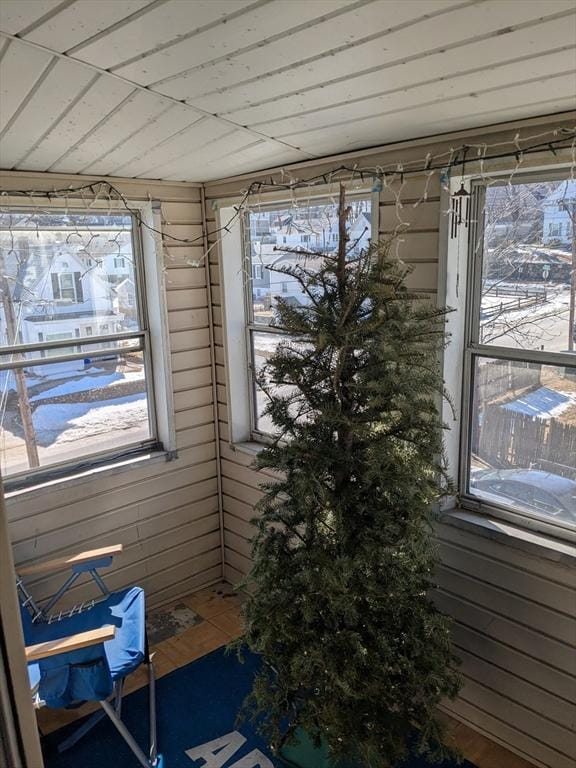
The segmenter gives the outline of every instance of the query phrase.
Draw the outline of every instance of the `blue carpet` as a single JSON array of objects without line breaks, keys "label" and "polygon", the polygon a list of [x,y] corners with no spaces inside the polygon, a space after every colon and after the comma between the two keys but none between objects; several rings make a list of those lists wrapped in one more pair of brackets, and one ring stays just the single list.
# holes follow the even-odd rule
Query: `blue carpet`
[{"label": "blue carpet", "polygon": [[[277,758],[273,759],[265,743],[248,723],[244,723],[237,729],[235,725],[236,715],[251,686],[252,679],[259,662],[256,656],[248,655],[244,664],[239,663],[234,654],[227,655],[220,649],[163,677],[157,682],[158,736],[159,751],[164,757],[164,768],[206,768],[206,760],[200,756],[206,750],[198,749],[205,744],[222,738],[213,748],[216,755],[210,765],[219,768],[282,768],[282,763]],[[138,768],[139,764],[109,720],[105,718],[77,744],[60,756],[54,746],[77,728],[78,723],[66,727],[44,738],[46,768]],[[144,688],[126,697],[124,704],[123,719],[140,744],[147,753],[148,691]],[[430,763],[421,759],[414,759],[401,768],[429,768]],[[436,768],[453,768],[456,763],[446,762]],[[463,763],[461,768],[474,768],[470,763]]]}]

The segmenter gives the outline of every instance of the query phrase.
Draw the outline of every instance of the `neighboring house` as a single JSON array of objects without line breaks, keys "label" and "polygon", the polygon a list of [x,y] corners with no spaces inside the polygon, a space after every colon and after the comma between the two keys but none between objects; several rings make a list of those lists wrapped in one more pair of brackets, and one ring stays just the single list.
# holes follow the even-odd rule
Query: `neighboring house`
[{"label": "neighboring house", "polygon": [[[42,230],[38,236],[16,234],[14,247],[7,247],[8,235],[2,231],[0,239],[0,265],[8,286],[17,322],[17,341],[22,344],[31,344],[39,342],[72,340],[119,332],[124,326],[124,316],[114,304],[114,290],[107,273],[107,261],[116,257],[106,252],[109,247],[107,238],[100,249],[86,246],[93,235],[89,233],[78,235],[65,242]],[[9,342],[4,306],[0,301],[0,345],[6,346]]]},{"label": "neighboring house", "polygon": [[261,303],[265,311],[270,308],[272,292],[272,284],[279,276],[272,273],[268,267],[272,266],[278,259],[280,255],[274,244],[252,241],[252,275],[253,295],[256,303]]},{"label": "neighboring house", "polygon": [[[259,243],[252,243],[252,285],[253,295],[256,303],[261,303],[266,311],[270,308],[272,298],[277,296],[303,303],[304,298],[300,284],[294,277],[274,270],[285,265],[303,264],[308,269],[318,269],[320,265],[320,259],[305,253],[301,256],[296,253],[282,252],[282,244],[278,245]],[[362,249],[368,247],[370,238],[370,233],[360,221],[357,226],[350,227],[351,242],[354,246],[350,253],[357,253]],[[298,246],[287,246],[291,248],[300,248],[304,251],[317,250],[306,245]],[[337,246],[337,239],[330,250],[334,251]],[[317,248],[318,253],[329,250]]]},{"label": "neighboring house", "polygon": [[123,318],[123,322],[135,322],[137,319],[137,302],[135,285],[133,279],[126,278],[113,288],[114,295],[113,302],[114,311],[119,318]]},{"label": "neighboring house", "polygon": [[503,184],[488,187],[486,191],[484,232],[488,249],[494,248],[498,249],[498,258],[500,258],[500,250],[510,242],[537,243],[542,243],[542,204],[548,193],[548,186],[544,187],[537,184],[520,186]]},{"label": "neighboring house", "polygon": [[559,185],[557,189],[548,196],[543,204],[544,215],[543,220],[543,243],[549,243],[559,242],[568,244],[572,239],[572,217],[576,215],[576,180],[567,180]]},{"label": "neighboring house", "polygon": [[[307,299],[298,280],[289,275],[278,272],[271,269],[265,269],[269,277],[269,295],[291,301],[298,304],[307,304]],[[274,268],[281,268],[285,265],[288,266],[300,263],[303,266],[312,271],[317,270],[320,266],[320,258],[308,256],[306,259],[298,260],[291,254],[287,254],[275,253],[276,259],[269,265]]]},{"label": "neighboring house", "polygon": [[113,254],[109,254],[102,257],[99,264],[99,268],[107,280],[114,285],[120,284],[123,281],[131,276],[133,272],[132,263],[132,258],[131,254],[126,254],[121,251]]},{"label": "neighboring house", "polygon": [[[291,276],[276,272],[274,268],[286,264],[305,263],[310,268],[312,260],[316,263],[315,257],[305,254],[310,251],[319,253],[334,252],[338,245],[338,226],[336,218],[323,215],[322,209],[312,209],[307,217],[297,217],[289,211],[277,211],[250,213],[250,233],[252,256],[252,286],[255,303],[260,303],[265,314],[270,308],[273,297],[279,296],[302,304],[304,299],[299,282]],[[360,211],[349,228],[351,253],[356,253],[369,246],[371,234],[370,214]],[[281,251],[284,247],[288,249],[301,250],[305,253],[301,256],[296,253],[288,253]]]},{"label": "neighboring house", "polygon": [[[292,248],[300,248],[320,252],[332,252],[337,249],[339,237],[337,218],[323,216],[319,218],[284,221],[281,227],[272,229],[272,233],[275,237],[277,246],[285,245]],[[349,240],[349,245],[355,253],[368,247],[371,235],[370,213],[360,212],[348,228]]]},{"label": "neighboring house", "polygon": [[276,242],[273,238],[269,240],[272,230],[273,222],[277,216],[277,212],[273,211],[258,211],[250,213],[249,219],[250,239],[252,243],[256,241],[265,243]]},{"label": "neighboring house", "polygon": [[349,230],[350,244],[353,253],[359,253],[370,246],[371,236],[371,217],[369,212],[362,212],[355,219]]},{"label": "neighboring house", "polygon": [[279,226],[273,228],[272,233],[275,237],[276,245],[315,251],[330,252],[336,249],[338,241],[338,231],[337,222],[327,218],[329,217],[300,219],[290,216],[284,218]]},{"label": "neighboring house", "polygon": [[291,297],[302,303],[302,292],[299,282],[292,276],[273,271],[283,265],[292,265],[305,262],[307,267],[311,267],[311,260],[316,261],[315,257],[301,257],[292,253],[284,253],[276,248],[282,248],[271,244],[262,244],[253,244],[252,267],[252,280],[253,294],[256,304],[261,303],[263,310],[269,310],[273,297],[278,296],[285,298]]}]

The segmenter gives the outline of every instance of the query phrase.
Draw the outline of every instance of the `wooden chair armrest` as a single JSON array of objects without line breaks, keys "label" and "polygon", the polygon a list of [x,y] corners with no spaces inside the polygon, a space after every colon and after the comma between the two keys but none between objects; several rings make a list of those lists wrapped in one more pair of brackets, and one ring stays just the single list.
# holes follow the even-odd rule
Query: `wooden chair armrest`
[{"label": "wooden chair armrest", "polygon": [[116,627],[112,625],[107,625],[100,628],[72,635],[59,639],[45,642],[25,647],[26,662],[32,662],[52,656],[77,650],[92,645],[104,642],[113,639],[115,636]]},{"label": "wooden chair armrest", "polygon": [[18,574],[22,576],[40,574],[60,570],[91,561],[113,556],[121,553],[123,549],[123,544],[117,544],[107,547],[86,551],[75,555],[34,563],[27,566],[16,568]]}]

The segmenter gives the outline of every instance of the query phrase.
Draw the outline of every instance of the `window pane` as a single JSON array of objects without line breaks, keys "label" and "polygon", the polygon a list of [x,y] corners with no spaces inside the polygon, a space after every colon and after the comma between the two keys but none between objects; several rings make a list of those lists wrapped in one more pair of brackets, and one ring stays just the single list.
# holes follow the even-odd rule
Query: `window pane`
[{"label": "window pane", "polygon": [[[295,341],[288,336],[271,332],[255,332],[251,332],[254,365],[256,373],[260,374],[262,369],[281,344],[289,344],[292,349],[306,351],[306,345]],[[267,395],[259,386],[255,385],[254,399],[255,407],[255,430],[270,435],[277,433],[278,429],[274,425],[270,416],[264,414],[264,410],[269,401]],[[268,376],[266,385],[277,394],[284,396],[297,393],[296,387],[288,385],[272,385]],[[298,403],[291,403],[290,412],[292,416],[298,417]],[[306,417],[300,414],[301,419]]]},{"label": "window pane", "polygon": [[570,305],[574,300],[576,276],[572,277],[574,240],[572,235],[576,209],[576,181],[564,180],[534,183],[516,183],[491,186],[486,189],[479,340],[484,344],[557,352],[573,351],[576,327],[570,328]]},{"label": "window pane", "polygon": [[[69,461],[77,462],[85,456],[139,443],[150,438],[148,401],[142,352],[127,351],[102,357],[91,356],[80,360],[31,366],[18,370],[0,371],[0,435],[1,469],[4,477],[38,466],[43,467]],[[36,451],[38,460],[36,464],[33,455]],[[27,398],[20,397],[23,390]]]},{"label": "window pane", "polygon": [[[251,332],[252,345],[252,349],[255,372],[259,374],[268,361],[269,357],[274,354],[279,344],[288,338],[275,333],[257,332]],[[256,385],[254,395],[254,407],[255,429],[260,432],[267,434],[272,434],[276,431],[270,417],[262,414],[268,402],[268,398],[261,388]]]},{"label": "window pane", "polygon": [[476,358],[474,369],[474,390],[472,415],[469,493],[490,503],[506,506],[533,516],[565,524],[576,525],[576,367],[544,365],[483,358]]},{"label": "window pane", "polygon": [[55,212],[2,212],[0,219],[0,347],[38,342],[50,338],[80,337],[139,329],[136,295],[136,279],[132,243],[132,221],[130,216]]},{"label": "window pane", "polygon": [[[307,304],[308,298],[295,278],[274,270],[284,266],[299,265],[313,270],[321,260],[314,254],[336,252],[338,245],[338,231],[337,204],[330,203],[252,212],[248,215],[247,235],[249,240],[249,254],[250,264],[247,273],[251,276],[250,287],[254,323],[259,324],[268,324],[273,320],[276,297],[281,296],[284,300],[298,304]],[[350,250],[352,254],[368,247],[371,233],[370,215],[371,205],[370,199],[358,199],[347,202],[353,208],[349,222]],[[283,252],[282,248],[303,250],[303,254]]]}]

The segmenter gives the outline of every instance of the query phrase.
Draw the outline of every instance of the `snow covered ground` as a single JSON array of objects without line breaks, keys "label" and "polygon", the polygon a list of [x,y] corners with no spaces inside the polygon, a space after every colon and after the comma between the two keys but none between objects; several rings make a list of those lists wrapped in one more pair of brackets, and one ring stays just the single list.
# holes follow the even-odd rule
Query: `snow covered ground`
[{"label": "snow covered ground", "polygon": [[[101,367],[93,365],[83,371],[73,372],[60,368],[41,378],[27,377],[31,403],[33,407],[32,415],[41,467],[140,442],[150,437],[147,396],[144,378],[144,368],[138,364],[118,367],[108,364]],[[14,394],[6,401],[6,397],[15,387],[13,374],[9,380],[0,381],[5,386],[0,403],[2,410],[0,421],[0,444],[3,474],[8,475],[28,469],[27,453],[21,427],[18,404]],[[136,382],[141,391],[119,396],[113,388],[121,382]],[[54,384],[39,392],[39,385]],[[88,391],[93,400],[84,402]],[[59,397],[61,402],[44,402]]]},{"label": "snow covered ground", "polygon": [[65,382],[31,397],[30,402],[40,401],[51,398],[70,394],[88,391],[95,389],[100,389],[123,379],[123,374],[116,372],[109,375],[89,376]]},{"label": "snow covered ground", "polygon": [[[80,379],[70,380],[42,392],[30,398],[31,402],[38,401],[60,396],[100,389],[104,390],[115,383],[121,381],[130,381],[139,380],[144,381],[144,370],[123,372],[115,371],[109,374],[105,374],[101,373],[93,376],[84,376]],[[91,371],[99,369],[87,369]]]},{"label": "snow covered ground", "polygon": [[548,290],[546,302],[528,306],[514,307],[502,312],[495,312],[495,304],[501,302],[506,310],[510,302],[514,301],[513,297],[501,297],[485,296],[482,300],[482,309],[487,313],[481,320],[481,334],[483,342],[523,349],[541,349],[558,352],[567,350],[569,335],[569,291],[566,287]]},{"label": "snow covered ground", "polygon": [[[86,403],[70,403],[48,404],[37,407],[33,414],[33,421],[39,444],[68,443],[89,438],[97,440],[100,436],[135,428],[148,427],[148,414],[146,393],[145,392],[118,398]],[[106,446],[106,442],[102,441],[102,451]]]}]

